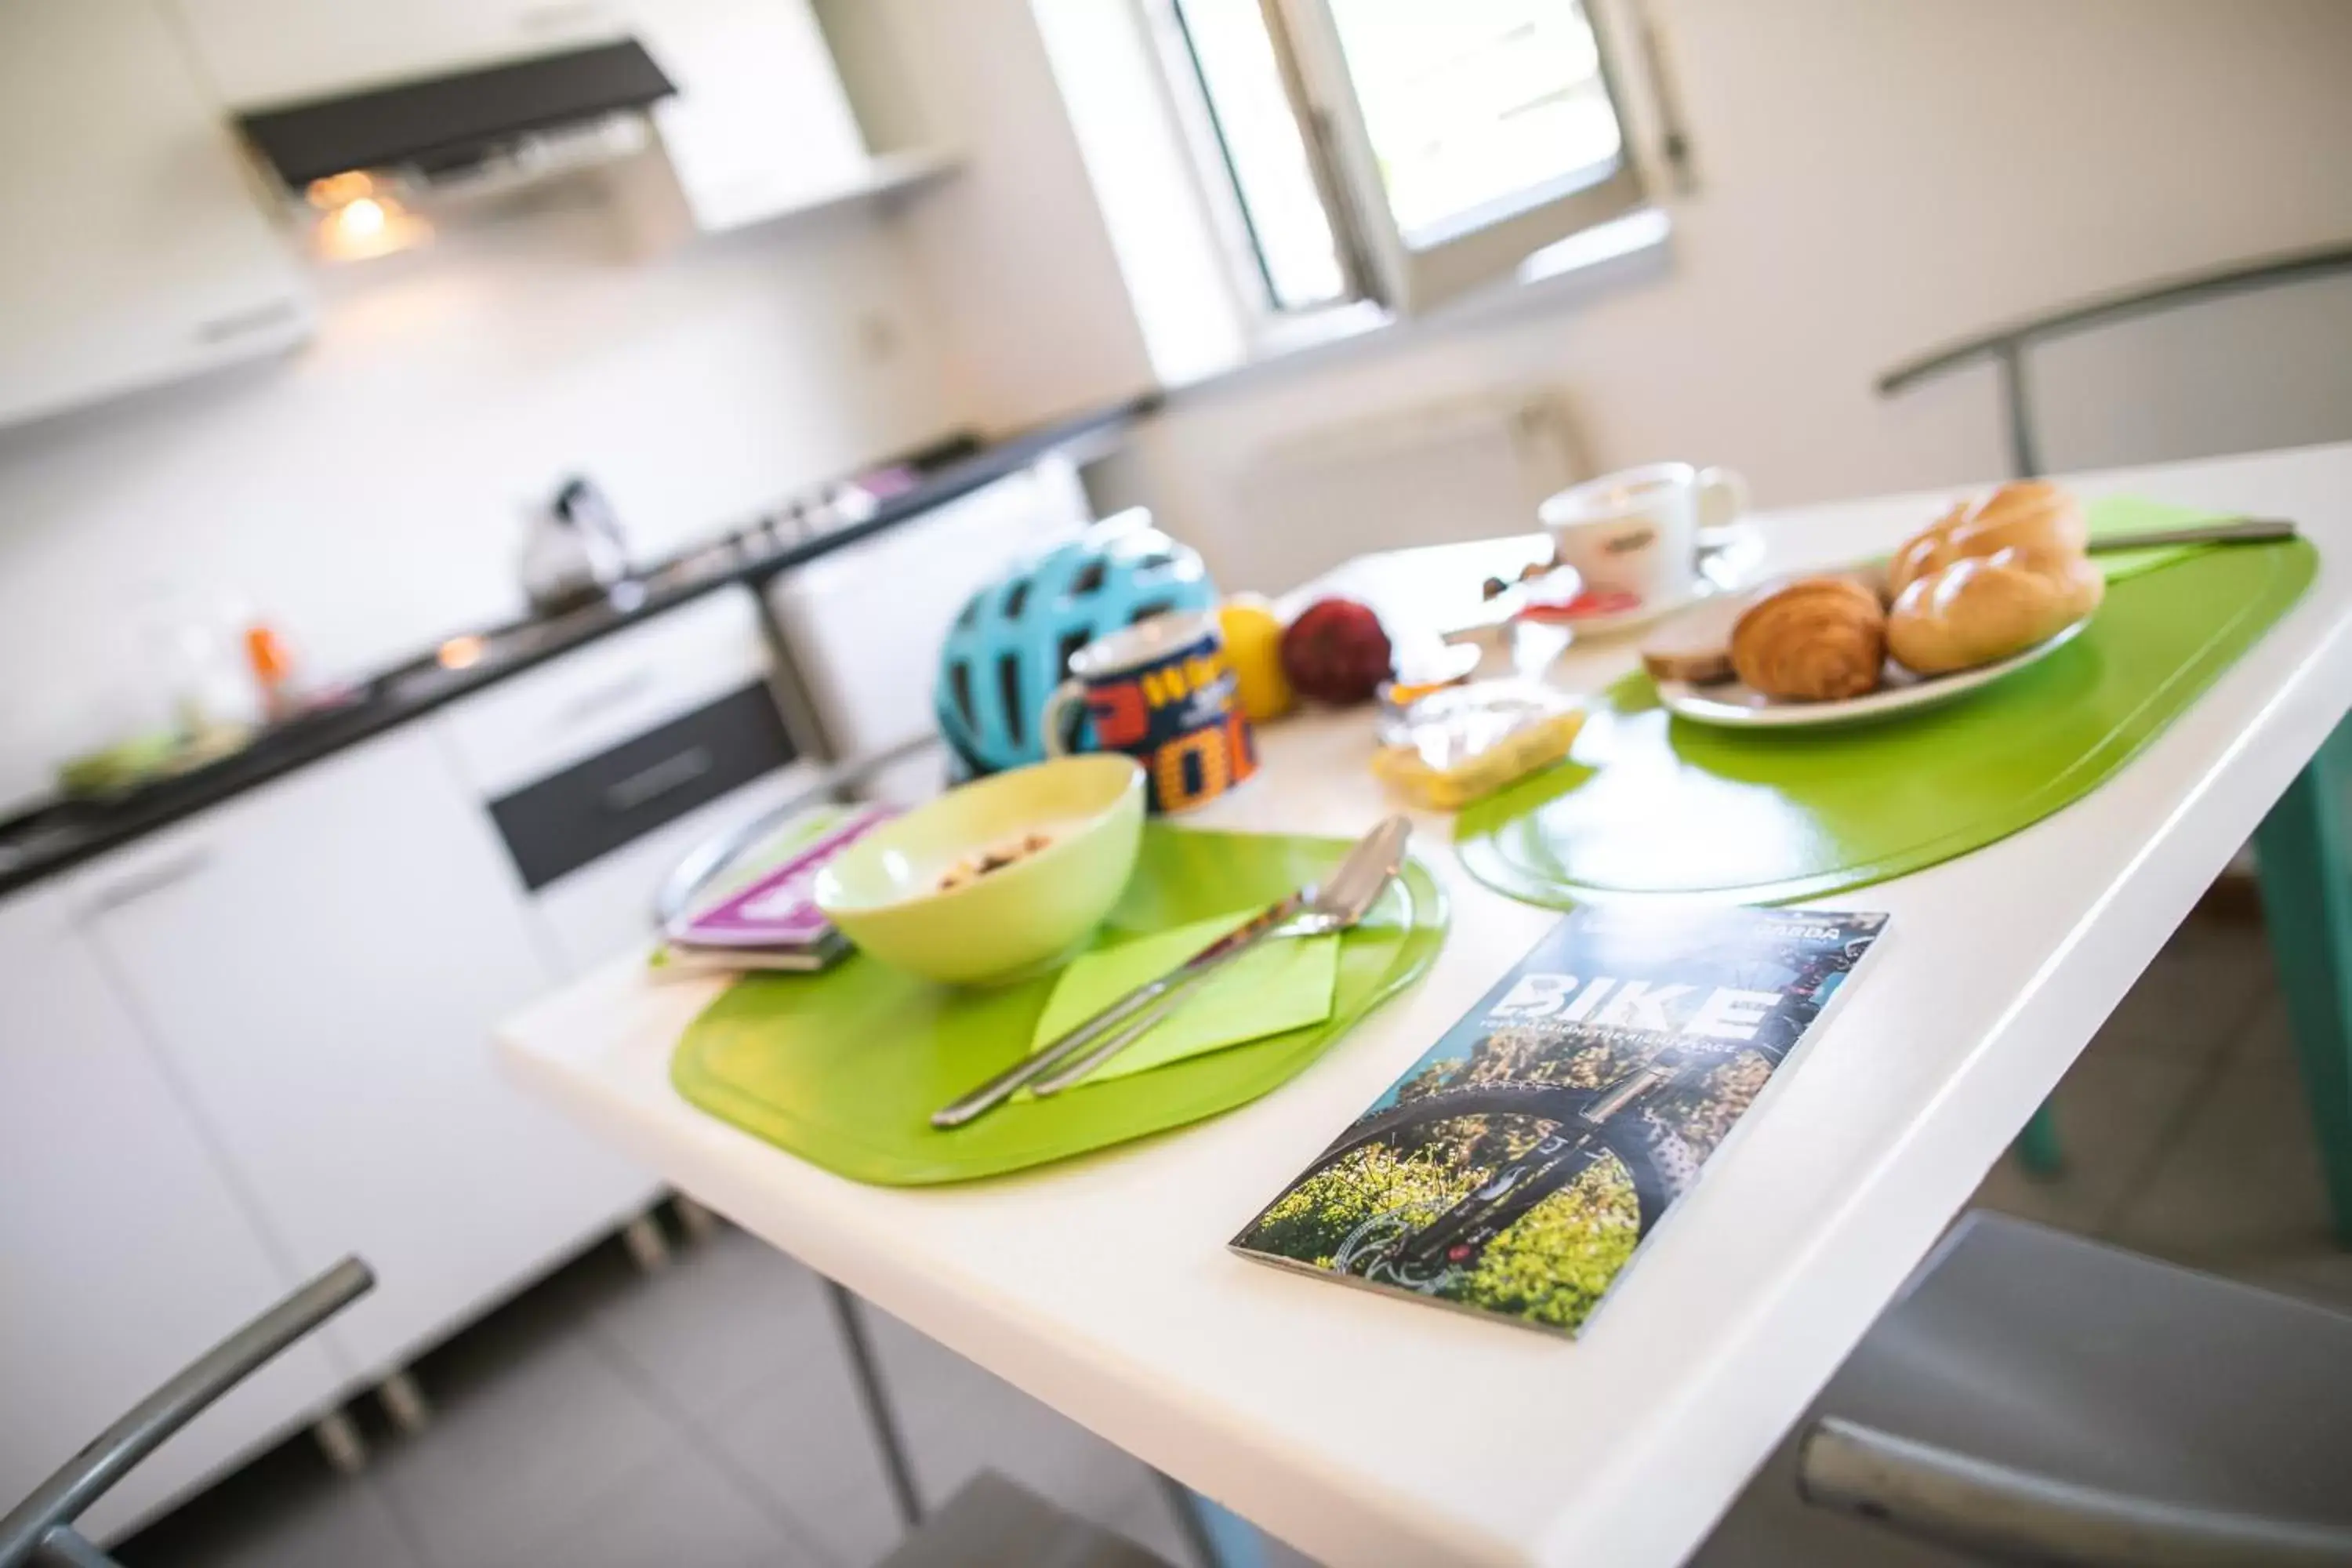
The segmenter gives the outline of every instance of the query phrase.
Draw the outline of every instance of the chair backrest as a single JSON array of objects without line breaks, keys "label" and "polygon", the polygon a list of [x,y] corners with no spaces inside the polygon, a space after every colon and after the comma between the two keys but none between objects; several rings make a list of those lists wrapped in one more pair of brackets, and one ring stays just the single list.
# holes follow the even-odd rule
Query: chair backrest
[{"label": "chair backrest", "polygon": [[1877,390],[1887,397],[1962,368],[1991,363],[2000,390],[2011,473],[2020,476],[2352,438],[2352,244],[2241,261],[2200,273],[2154,280],[2006,324],[1897,365],[1878,378]]},{"label": "chair backrest", "polygon": [[72,1524],[87,1508],[149,1453],[259,1367],[375,1285],[374,1274],[359,1258],[347,1257],[210,1349],[98,1436],[24,1500],[0,1517],[0,1568],[115,1568],[114,1562],[75,1531]]}]

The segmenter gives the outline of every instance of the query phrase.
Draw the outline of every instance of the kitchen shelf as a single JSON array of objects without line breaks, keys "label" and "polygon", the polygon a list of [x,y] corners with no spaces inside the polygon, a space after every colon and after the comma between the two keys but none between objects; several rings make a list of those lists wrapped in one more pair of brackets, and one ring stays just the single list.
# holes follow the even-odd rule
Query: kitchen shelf
[{"label": "kitchen shelf", "polygon": [[911,149],[866,156],[842,177],[788,191],[706,191],[699,199],[689,195],[674,163],[658,150],[608,166],[608,194],[620,206],[643,254],[652,255],[717,236],[774,232],[831,214],[856,208],[887,206],[940,182],[961,169],[961,158],[941,149]]},{"label": "kitchen shelf", "polygon": [[793,223],[845,208],[883,204],[942,182],[961,169],[961,156],[943,150],[911,149],[872,155],[861,176],[833,187],[817,190],[793,204],[707,232],[735,233]]}]

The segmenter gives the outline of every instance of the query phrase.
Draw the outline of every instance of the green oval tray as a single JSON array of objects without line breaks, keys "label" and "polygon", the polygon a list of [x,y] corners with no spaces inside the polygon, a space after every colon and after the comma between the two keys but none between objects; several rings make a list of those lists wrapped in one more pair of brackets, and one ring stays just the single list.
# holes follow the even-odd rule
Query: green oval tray
[{"label": "green oval tray", "polygon": [[[928,1125],[929,1113],[1024,1055],[1055,977],[1050,974],[991,992],[942,988],[856,954],[818,975],[754,976],[737,982],[690,1025],[672,1058],[671,1081],[689,1102],[817,1164],[856,1180],[894,1186],[940,1184],[993,1175],[1062,1159],[1203,1119],[1255,1099],[1300,1071],[1371,1009],[1423,974],[1441,944],[1449,914],[1442,892],[1423,866],[1412,862],[1363,924],[1342,936],[1333,1013],[1328,1021],[1043,1100],[1014,1100],[964,1128],[944,1132]],[[1352,845],[1346,839],[1186,830],[1154,821],[1146,827],[1136,874],[1097,941],[1116,941],[1265,903],[1327,874]]]},{"label": "green oval tray", "polygon": [[1645,675],[1621,680],[1579,741],[1574,759],[1467,807],[1456,820],[1456,845],[1465,868],[1484,884],[1523,900],[1556,907],[1642,897],[1695,897],[1765,903],[1811,898],[1874,883],[1953,858],[2020,830],[2089,793],[2183,710],[2298,597],[2316,572],[2316,551],[2303,540],[2214,549],[2116,582],[2086,632],[2042,661],[1946,706],[1848,729],[1761,732],[1713,729],[1670,717]]}]

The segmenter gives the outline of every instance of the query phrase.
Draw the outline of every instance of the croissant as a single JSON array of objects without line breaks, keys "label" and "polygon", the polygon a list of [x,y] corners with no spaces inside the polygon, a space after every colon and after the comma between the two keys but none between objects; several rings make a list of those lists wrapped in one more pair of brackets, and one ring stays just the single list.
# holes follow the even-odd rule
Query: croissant
[{"label": "croissant", "polygon": [[1738,676],[1750,689],[1770,698],[1803,701],[1843,700],[1864,694],[1879,686],[1885,652],[1886,616],[1874,592],[1850,578],[1831,576],[1804,579],[1774,592],[1748,608],[1734,625],[1730,656]]},{"label": "croissant", "polygon": [[1947,673],[1997,661],[2040,643],[2095,610],[2104,595],[2104,577],[2086,557],[2087,530],[2080,507],[2063,490],[2045,481],[2007,484],[1979,502],[1962,504],[1898,549],[1887,574],[1894,604],[1886,618],[1886,646],[1899,663],[1922,675]]}]

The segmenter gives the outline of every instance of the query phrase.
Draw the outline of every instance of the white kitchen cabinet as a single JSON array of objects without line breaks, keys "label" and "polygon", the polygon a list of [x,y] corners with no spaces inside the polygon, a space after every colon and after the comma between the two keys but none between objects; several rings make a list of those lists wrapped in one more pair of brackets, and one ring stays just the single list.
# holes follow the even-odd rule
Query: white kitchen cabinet
[{"label": "white kitchen cabinet", "polygon": [[[0,1198],[0,1508],[14,1503],[148,1393],[300,1281],[275,1250],[110,983],[58,889],[44,885],[0,904],[0,1139],[8,1173]],[[293,1346],[163,1446],[84,1517],[89,1531],[109,1539],[289,1426],[304,1423],[336,1396],[342,1379],[315,1339]]]},{"label": "white kitchen cabinet", "polygon": [[309,1271],[354,1251],[374,1267],[381,1284],[324,1331],[364,1374],[389,1369],[652,1199],[656,1184],[510,1088],[496,1070],[489,1044],[494,1025],[554,983],[558,971],[535,941],[519,887],[492,829],[428,723],[417,723],[322,762],[112,856],[86,878],[86,919],[224,1154],[299,1268]]},{"label": "white kitchen cabinet", "polygon": [[399,0],[393,4],[352,4],[318,0],[172,0],[184,15],[197,54],[223,97],[241,110],[333,95],[610,40],[627,32],[616,5],[605,0]]},{"label": "white kitchen cabinet", "polygon": [[291,346],[310,334],[314,309],[294,258],[246,174],[219,108],[204,92],[159,0],[0,0],[0,206],[10,237],[0,251],[0,424],[10,423]]},{"label": "white kitchen cabinet", "polygon": [[708,233],[732,228],[840,197],[875,180],[874,169],[833,59],[806,0],[625,0],[630,26],[680,91],[653,109],[667,157],[697,226]]}]

